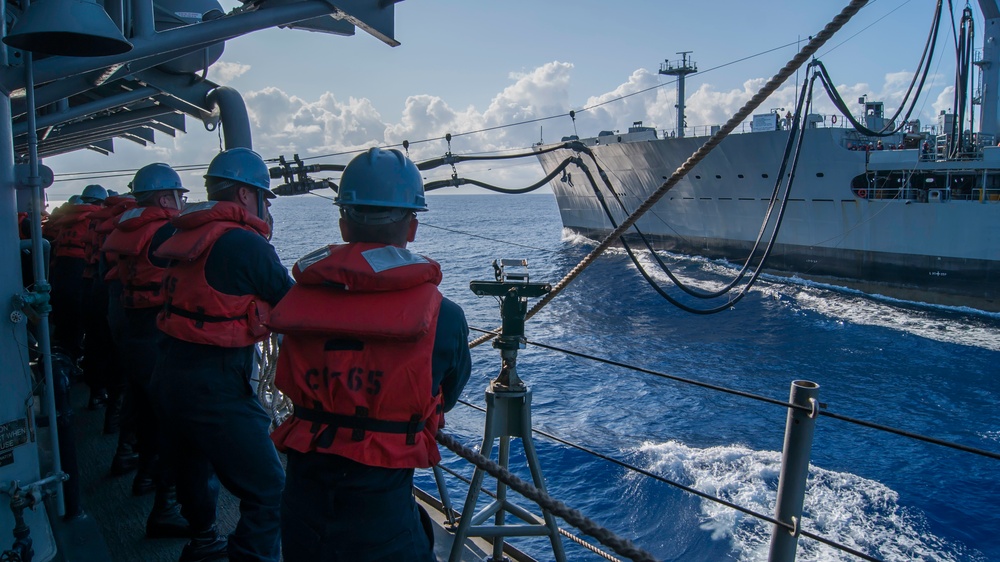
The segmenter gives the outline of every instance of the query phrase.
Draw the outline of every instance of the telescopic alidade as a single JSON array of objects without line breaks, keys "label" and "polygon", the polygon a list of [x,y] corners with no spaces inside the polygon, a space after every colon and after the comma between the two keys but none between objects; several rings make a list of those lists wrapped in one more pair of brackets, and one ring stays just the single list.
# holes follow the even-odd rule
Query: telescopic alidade
[{"label": "telescopic alidade", "polygon": [[517,350],[525,347],[524,327],[527,313],[527,299],[541,296],[551,292],[551,285],[547,283],[530,283],[527,268],[527,261],[522,259],[501,259],[492,263],[495,274],[495,281],[470,281],[470,289],[479,296],[494,296],[500,300],[502,324],[501,333],[493,342],[493,347],[500,350],[502,362],[501,372],[492,384],[495,390],[524,390],[524,383],[517,377],[516,366]]},{"label": "telescopic alidade", "polygon": [[[502,361],[501,372],[485,392],[486,410],[482,444],[479,451],[485,457],[491,457],[494,443],[498,439],[497,463],[505,469],[509,467],[512,438],[520,438],[524,451],[524,457],[535,487],[545,493],[545,483],[532,436],[531,409],[531,390],[518,377],[516,367],[517,350],[525,346],[524,326],[527,314],[527,299],[548,294],[552,288],[549,283],[530,283],[525,259],[493,261],[495,281],[472,281],[469,286],[476,295],[497,297],[501,304],[502,329],[492,346],[500,350]],[[504,554],[504,537],[525,536],[548,536],[553,550],[553,558],[558,562],[567,561],[554,515],[541,506],[544,522],[540,522],[528,511],[514,504],[508,497],[506,484],[498,479],[495,500],[477,512],[478,499],[486,472],[477,466],[470,482],[469,492],[455,534],[449,562],[459,562],[462,558],[463,546],[469,536],[492,537],[492,561],[507,560]],[[513,519],[521,519],[521,524],[514,524]],[[492,518],[493,524],[486,524]]]}]

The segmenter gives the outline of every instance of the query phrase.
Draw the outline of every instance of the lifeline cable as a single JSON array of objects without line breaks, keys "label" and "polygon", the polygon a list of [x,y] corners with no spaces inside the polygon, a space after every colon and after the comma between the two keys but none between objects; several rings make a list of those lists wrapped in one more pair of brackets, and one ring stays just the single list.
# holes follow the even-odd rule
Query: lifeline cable
[{"label": "lifeline cable", "polygon": [[[562,536],[570,540],[584,548],[612,562],[621,562],[619,559],[601,550],[597,547],[560,527],[556,528]],[[453,469],[439,465],[442,470],[468,485],[472,483],[471,479],[460,474]],[[481,486],[480,491],[493,498],[498,499],[496,493]],[[532,513],[531,516],[535,519],[534,524],[544,524],[536,518]],[[454,516],[461,516],[459,512],[452,510]],[[460,401],[464,404],[468,405],[470,404]]]},{"label": "lifeline cable", "polygon": [[623,539],[589,519],[578,510],[569,507],[564,503],[554,499],[534,486],[522,480],[495,462],[464,446],[449,434],[439,431],[435,437],[438,442],[496,478],[501,479],[511,488],[539,505],[544,510],[556,515],[613,550],[618,554],[629,558],[636,562],[657,562],[656,558],[627,539]]},{"label": "lifeline cable", "polygon": [[[578,450],[660,482],[664,483],[712,502],[719,504],[748,515],[764,522],[781,527],[792,533],[796,532],[801,535],[870,562],[883,562],[881,559],[871,556],[851,547],[844,545],[800,527],[796,529],[793,525],[752,510],[730,501],[726,500],[637,467],[615,458],[587,448],[536,428],[532,428],[532,432],[544,436],[557,442]],[[485,413],[484,408],[459,400],[464,405]],[[801,408],[799,406],[788,403],[789,407]]]},{"label": "lifeline cable", "polygon": [[[828,24],[790,61],[774,76],[716,133],[671,175],[658,189],[560,281],[553,285],[551,292],[544,296],[528,311],[526,318],[530,318],[560,293],[564,288],[601,255],[651,208],[690,171],[758,107],[863,7],[869,0],[852,0],[850,4]],[[475,347],[489,340],[494,336],[484,336],[470,343],[470,347]]]}]

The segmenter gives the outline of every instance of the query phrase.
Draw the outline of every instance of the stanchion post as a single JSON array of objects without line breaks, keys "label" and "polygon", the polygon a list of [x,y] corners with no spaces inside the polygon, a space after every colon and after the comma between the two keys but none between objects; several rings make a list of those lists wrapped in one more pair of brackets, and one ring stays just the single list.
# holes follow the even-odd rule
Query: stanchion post
[{"label": "stanchion post", "polygon": [[789,408],[787,418],[777,495],[775,519],[794,527],[793,532],[781,525],[774,524],[768,558],[769,562],[794,562],[803,507],[816,414],[818,410],[818,398],[819,385],[810,381],[798,380],[792,382],[789,402],[795,405],[807,407],[811,411],[804,411],[799,408]]}]

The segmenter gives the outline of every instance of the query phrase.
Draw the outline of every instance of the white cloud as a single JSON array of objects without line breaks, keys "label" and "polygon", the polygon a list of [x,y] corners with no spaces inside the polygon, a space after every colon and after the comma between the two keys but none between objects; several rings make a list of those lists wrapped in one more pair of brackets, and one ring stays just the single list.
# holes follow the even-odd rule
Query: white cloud
[{"label": "white cloud", "polygon": [[251,65],[247,64],[219,61],[212,65],[210,70],[211,78],[213,81],[222,85],[227,85],[237,78],[243,75],[251,69]]},{"label": "white cloud", "polygon": [[[397,115],[392,108],[376,108],[369,99],[350,97],[343,101],[330,91],[311,101],[272,86],[244,95],[252,125],[254,148],[267,159],[298,154],[304,158],[354,152],[375,145],[396,145],[409,140],[411,157],[419,161],[441,156],[450,148],[443,140],[417,142],[455,134],[450,147],[456,155],[526,148],[539,140],[540,128],[547,143],[574,130],[568,117],[535,121],[569,113],[573,64],[554,60],[529,71],[509,75],[510,82],[483,107],[453,108],[444,97],[421,94],[409,95]],[[649,70],[639,69],[613,90],[587,99],[582,109],[577,107],[575,128],[580,137],[592,136],[601,130],[623,130],[637,120],[661,130],[672,130],[676,126],[675,86]],[[221,147],[219,134],[206,134],[189,118],[189,133],[174,139],[158,134],[158,143],[143,149],[122,140],[116,141],[119,153],[125,153],[136,167],[159,160],[178,165],[208,162]],[[740,88],[723,91],[706,82],[689,81],[686,110],[687,125],[704,127],[725,122],[757,92],[767,79],[759,78],[745,81]],[[521,163],[459,164],[458,175],[518,188],[540,179],[540,167],[530,158]],[[858,97],[868,94],[870,99],[881,99],[890,114],[902,99],[912,75],[900,72],[886,74],[879,88],[863,83],[836,86],[849,107],[855,108]],[[754,112],[763,113],[775,108],[794,109],[797,88],[794,81],[785,84]],[[933,124],[936,113],[952,106],[952,88],[944,88],[932,104],[929,99],[917,108],[924,125]],[[219,63],[212,68],[219,75],[235,77],[249,69],[249,64]],[[814,113],[834,114],[834,107],[816,82]],[[200,187],[202,170],[181,174],[186,184]],[[450,167],[428,172],[428,179],[439,179],[452,174]],[[939,76],[930,76],[927,84],[939,89],[945,81]],[[346,163],[347,154],[316,161]],[[86,166],[66,165],[65,169],[95,169],[93,164]],[[78,156],[68,155],[59,158],[71,163]],[[83,185],[65,188],[70,194]],[[526,123],[520,126],[503,127],[512,123]],[[482,133],[462,134],[487,129]]]}]

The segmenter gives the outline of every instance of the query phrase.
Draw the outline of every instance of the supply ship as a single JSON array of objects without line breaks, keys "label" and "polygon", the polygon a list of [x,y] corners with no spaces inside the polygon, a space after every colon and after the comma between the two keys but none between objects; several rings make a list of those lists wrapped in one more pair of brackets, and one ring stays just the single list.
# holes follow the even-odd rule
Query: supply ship
[{"label": "supply ship", "polygon": [[[886,115],[884,102],[859,99],[860,116],[852,115],[848,105],[831,93],[843,114],[806,113],[795,120],[774,110],[757,116],[722,141],[636,223],[637,229],[661,249],[742,263],[749,258],[763,231],[776,233],[775,243],[763,266],[768,270],[909,300],[998,311],[1000,307],[1000,163],[998,106],[1000,10],[994,0],[982,0],[979,5],[986,20],[981,51],[959,58],[956,112],[941,113],[931,128],[900,114]],[[684,129],[684,80],[698,69],[685,51],[681,60],[662,63],[659,73],[677,78],[678,104],[677,131],[662,133],[637,121],[624,134],[606,130],[591,138],[564,137],[567,149],[548,152],[538,145],[538,159],[547,173],[582,152],[571,147],[583,145],[610,180],[613,192],[598,193],[579,167],[572,165],[549,183],[557,199],[564,227],[589,237],[602,237],[613,230],[719,129]],[[765,224],[779,179],[787,186],[792,177],[782,222]],[[801,131],[802,139],[793,175],[785,151],[791,134]],[[601,199],[612,202],[606,210]],[[633,230],[625,239],[638,237]]]}]

